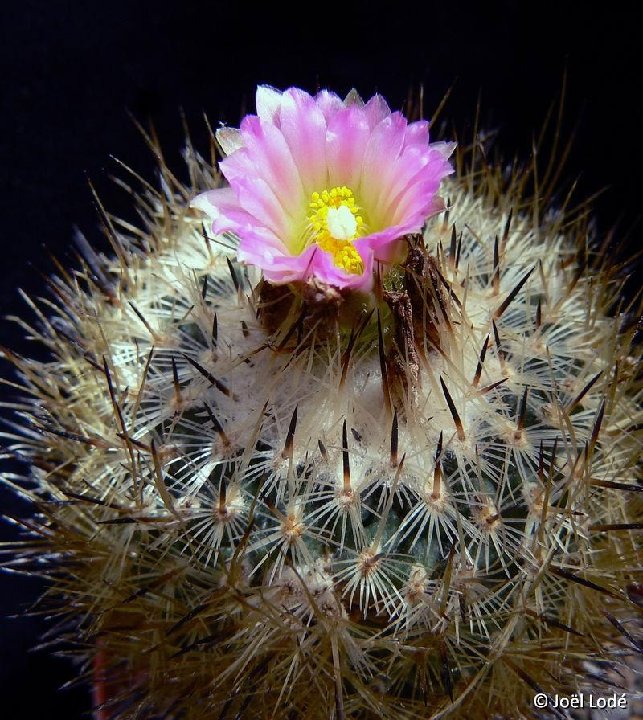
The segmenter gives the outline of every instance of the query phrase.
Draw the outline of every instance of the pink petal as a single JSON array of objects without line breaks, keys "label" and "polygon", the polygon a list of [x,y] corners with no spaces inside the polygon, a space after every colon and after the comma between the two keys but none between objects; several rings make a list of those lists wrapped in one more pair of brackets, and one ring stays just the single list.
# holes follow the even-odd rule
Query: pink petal
[{"label": "pink petal", "polygon": [[331,187],[346,185],[356,190],[361,176],[364,153],[368,142],[370,131],[363,109],[358,106],[354,105],[349,107],[343,107],[329,119],[326,137],[326,152],[329,174],[329,183]]},{"label": "pink petal", "polygon": [[256,218],[241,208],[236,194],[230,187],[206,192],[198,196],[191,202],[191,206],[201,210],[207,214],[211,221],[211,231],[215,234],[226,232],[232,232],[238,235],[240,239],[240,248],[244,247],[252,249],[253,245],[268,246],[280,252],[286,252],[283,243],[274,232],[263,226],[257,224]]},{"label": "pink petal", "polygon": [[391,115],[391,111],[387,103],[381,95],[375,94],[364,107],[366,117],[371,129],[375,128],[382,120]]},{"label": "pink petal", "polygon": [[328,174],[325,149],[326,131],[326,121],[324,115],[311,96],[297,89],[290,89],[283,94],[281,108],[281,131],[287,143],[302,180],[304,190],[308,197],[315,191],[320,191],[326,188],[328,183]]},{"label": "pink petal", "polygon": [[273,125],[264,123],[254,116],[248,116],[242,121],[241,130],[244,148],[221,162],[220,167],[225,177],[233,184],[233,178],[237,178],[250,172],[264,180],[272,187],[287,213],[294,218],[300,215],[306,199],[299,173],[285,139],[280,130]]},{"label": "pink petal", "polygon": [[368,246],[373,253],[375,259],[380,262],[388,264],[392,262],[399,262],[401,253],[405,246],[403,236],[418,231],[422,225],[423,220],[417,226],[417,218],[412,218],[409,222],[402,224],[390,226],[383,230],[360,239],[360,242]]},{"label": "pink petal", "polygon": [[410,189],[399,199],[391,221],[397,225],[406,225],[411,224],[416,227],[406,232],[417,232],[422,226],[429,213],[432,199],[439,186],[432,182],[429,184]]},{"label": "pink petal", "polygon": [[315,97],[315,101],[318,107],[324,115],[327,121],[329,120],[344,107],[344,104],[340,98],[334,93],[322,89]]},{"label": "pink petal", "polygon": [[284,238],[290,234],[292,224],[275,194],[266,181],[259,177],[246,176],[236,182],[235,188],[240,206],[250,215],[257,219],[259,223],[272,231],[278,236]]},{"label": "pink petal", "polygon": [[[396,210],[403,196],[408,192],[414,192],[418,194],[422,191],[421,184],[423,178],[426,174],[429,157],[425,148],[409,147],[402,154],[391,166],[391,170],[388,175],[386,191],[381,197],[379,206],[383,218],[388,222],[393,222],[396,215]],[[422,193],[424,205],[428,204],[428,198]]]},{"label": "pink petal", "polygon": [[[223,188],[204,192],[193,199],[190,205],[206,213],[213,222],[213,232],[223,232],[232,228],[227,226],[232,224],[228,217],[239,211],[239,205],[235,192],[230,188]],[[214,223],[223,229],[220,230],[214,230]]]},{"label": "pink petal", "polygon": [[371,249],[365,244],[359,245],[356,241],[355,246],[361,256],[364,266],[364,271],[360,274],[348,273],[334,264],[331,254],[318,248],[312,260],[309,270],[309,277],[313,277],[327,284],[332,285],[340,289],[349,289],[367,291],[372,287],[373,279],[373,259],[374,255]]},{"label": "pink petal", "polygon": [[406,129],[404,141],[404,148],[412,146],[416,146],[422,149],[426,150],[429,142],[429,123],[426,121],[417,121],[408,125]]},{"label": "pink petal", "polygon": [[381,209],[384,193],[389,189],[390,185],[388,177],[393,169],[393,164],[402,149],[407,123],[406,119],[398,112],[383,119],[373,130],[369,139],[364,155],[362,167],[362,181],[358,192],[361,200],[365,207],[368,218],[374,228],[381,228],[385,222]]},{"label": "pink petal", "polygon": [[293,256],[282,252],[278,252],[271,248],[266,248],[258,243],[251,242],[238,252],[239,261],[255,264],[262,269],[264,277],[271,282],[280,283],[294,282],[305,279],[311,264],[311,260],[317,249],[315,246],[310,246],[302,254]]},{"label": "pink petal", "polygon": [[396,200],[392,215],[393,222],[400,222],[411,214],[415,213],[424,214],[424,219],[436,210],[431,210],[433,199],[439,191],[441,180],[454,170],[443,156],[439,155],[433,162],[429,162],[421,173],[419,178],[414,184],[410,184]]}]

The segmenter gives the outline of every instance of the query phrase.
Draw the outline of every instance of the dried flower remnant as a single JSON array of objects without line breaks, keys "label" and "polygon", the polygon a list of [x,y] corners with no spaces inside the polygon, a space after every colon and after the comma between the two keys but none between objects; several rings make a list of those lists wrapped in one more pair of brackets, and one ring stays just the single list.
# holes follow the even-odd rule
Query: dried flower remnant
[{"label": "dried flower remnant", "polygon": [[216,134],[226,157],[219,166],[230,187],[207,191],[192,202],[211,217],[213,233],[231,232],[239,237],[238,260],[258,266],[268,281],[278,283],[313,280],[340,289],[369,290],[373,280],[374,262],[390,263],[404,250],[402,236],[420,231],[428,217],[443,207],[439,192],[441,180],[453,171],[447,159],[454,149],[454,143],[429,143],[427,121],[409,123],[400,112],[392,112],[382,97],[376,94],[365,104],[354,91],[343,102],[337,95],[323,90],[314,97],[294,87],[282,93],[267,87],[259,87],[256,95],[257,116],[245,116],[238,131],[226,127]]}]

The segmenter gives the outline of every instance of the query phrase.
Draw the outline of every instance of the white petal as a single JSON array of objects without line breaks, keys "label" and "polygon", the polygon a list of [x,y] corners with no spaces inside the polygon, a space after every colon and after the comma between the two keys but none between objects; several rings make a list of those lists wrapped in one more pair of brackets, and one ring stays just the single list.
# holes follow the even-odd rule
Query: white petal
[{"label": "white petal", "polygon": [[202,193],[194,198],[190,203],[190,208],[195,208],[202,211],[210,216],[214,218],[218,217],[219,213],[218,209],[208,200],[206,193]]},{"label": "white petal", "polygon": [[457,146],[457,142],[437,142],[430,144],[430,148],[437,151],[441,153],[445,159],[448,159],[452,154]]},{"label": "white petal", "polygon": [[258,86],[256,94],[256,109],[258,117],[262,120],[273,123],[275,122],[275,118],[281,106],[281,99],[282,93],[268,86]]},{"label": "white petal", "polygon": [[240,131],[238,129],[226,127],[221,127],[215,133],[215,137],[224,154],[227,156],[231,154],[242,147],[243,144]]}]

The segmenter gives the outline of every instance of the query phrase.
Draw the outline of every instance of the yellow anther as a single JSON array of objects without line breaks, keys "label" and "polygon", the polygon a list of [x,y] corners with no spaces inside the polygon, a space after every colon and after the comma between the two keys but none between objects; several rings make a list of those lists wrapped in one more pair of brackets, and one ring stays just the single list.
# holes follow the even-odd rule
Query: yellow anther
[{"label": "yellow anther", "polygon": [[364,219],[356,202],[352,190],[346,186],[338,186],[319,192],[313,192],[309,204],[308,224],[305,245],[315,243],[323,250],[332,254],[335,265],[353,274],[361,274],[364,268],[362,259],[353,244],[354,240],[366,234]]},{"label": "yellow anther", "polygon": [[346,243],[343,248],[334,255],[334,263],[348,272],[354,274],[361,274],[364,269],[363,262],[360,255],[352,244]]}]

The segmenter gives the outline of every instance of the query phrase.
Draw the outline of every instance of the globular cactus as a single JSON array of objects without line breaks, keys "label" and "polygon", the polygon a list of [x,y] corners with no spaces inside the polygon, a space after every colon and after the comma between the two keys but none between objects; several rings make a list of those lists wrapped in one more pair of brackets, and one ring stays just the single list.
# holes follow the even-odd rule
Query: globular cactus
[{"label": "globular cactus", "polygon": [[[563,695],[588,688],[589,663],[625,665],[635,648],[640,597],[640,503],[641,389],[631,317],[637,308],[621,303],[619,275],[590,237],[585,214],[548,208],[525,196],[528,171],[498,167],[459,149],[455,176],[447,179],[450,145],[429,145],[424,123],[406,124],[377,97],[365,106],[354,93],[344,102],[330,95],[260,90],[258,118],[245,119],[241,134],[225,129],[216,137],[230,157],[221,165],[233,188],[199,196],[223,185],[219,172],[188,145],[185,155],[191,181],[184,187],[162,163],[160,192],[145,185],[136,202],[144,222],[138,229],[105,215],[113,256],[86,249],[81,267],[51,277],[51,298],[32,306],[38,321],[23,327],[51,353],[45,362],[14,357],[25,393],[10,449],[32,463],[28,480],[6,480],[39,511],[18,554],[53,579],[48,599],[94,684],[98,718],[324,718],[531,717],[535,692]],[[250,210],[260,178],[285,207],[288,203],[264,174],[280,172],[269,133],[287,135],[286,102],[295,105],[295,121],[322,108],[327,155],[317,190],[305,206],[301,246],[261,244]],[[411,145],[434,174],[423,178],[422,220],[369,245],[373,232],[399,225],[404,194],[392,197],[385,157],[350,183],[330,158],[334,111],[376,135],[381,122],[403,134],[393,166]],[[263,160],[251,153],[262,140],[269,144]],[[308,263],[292,264],[310,250]]]}]

